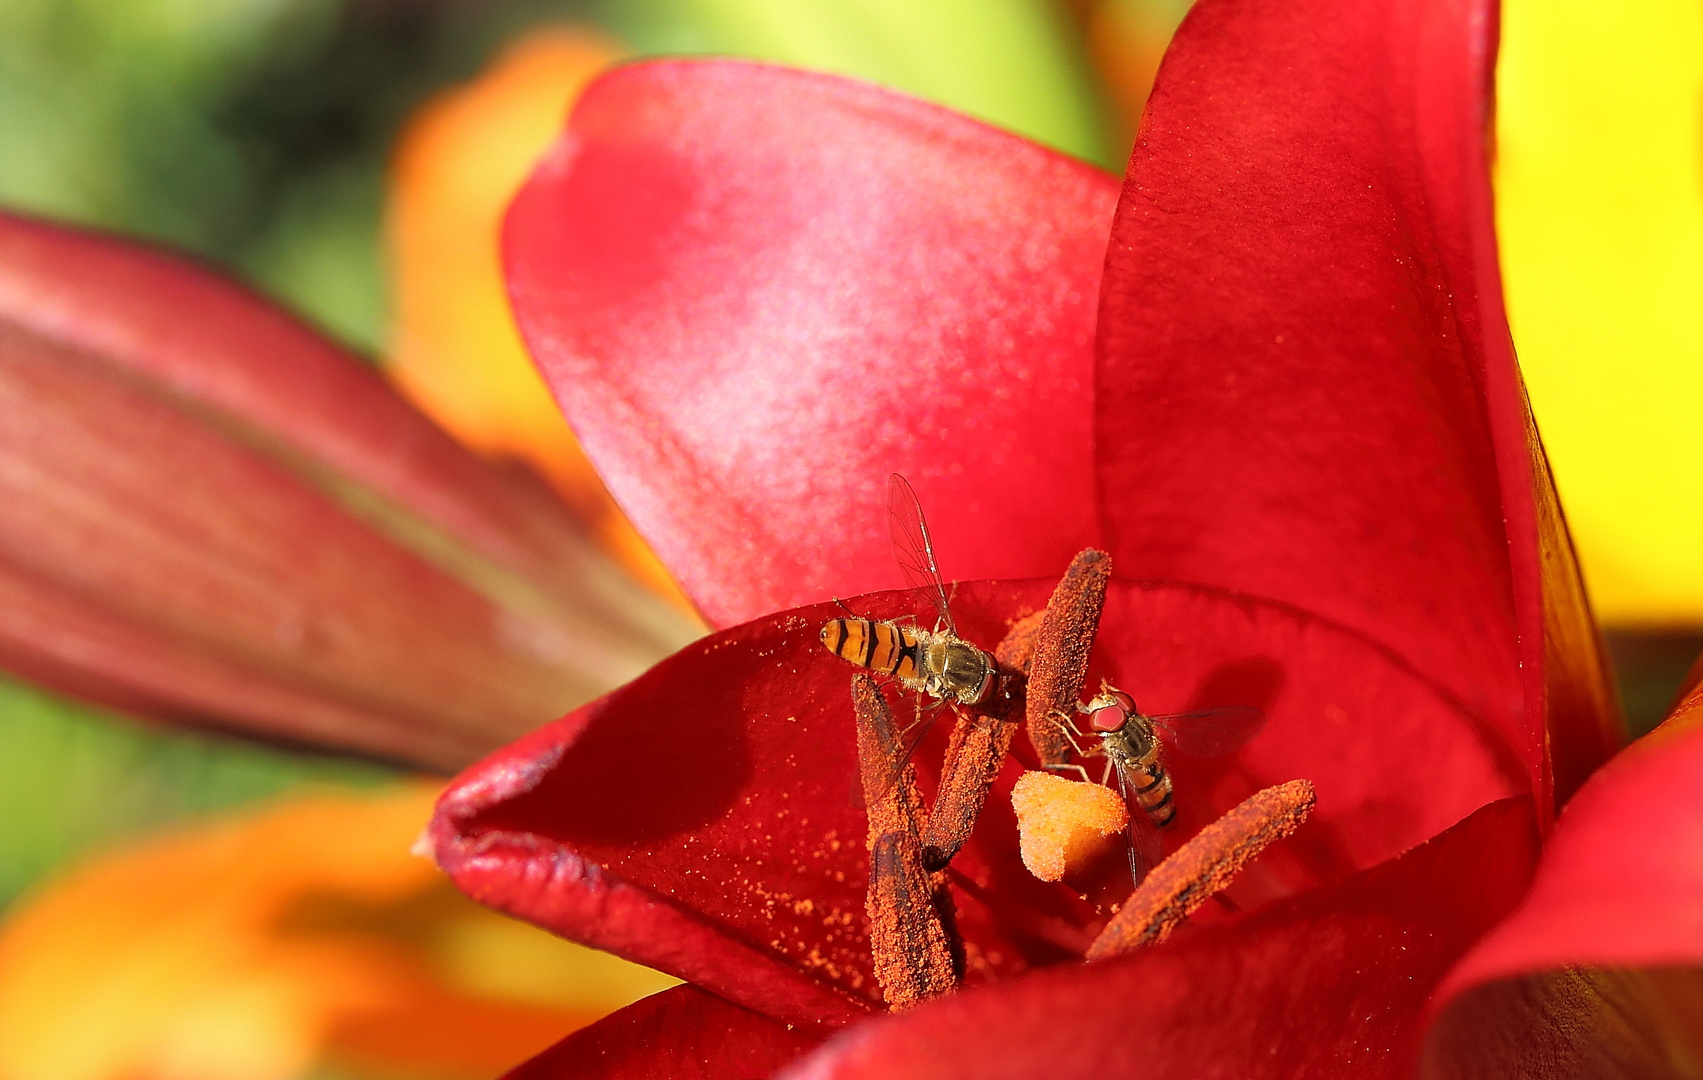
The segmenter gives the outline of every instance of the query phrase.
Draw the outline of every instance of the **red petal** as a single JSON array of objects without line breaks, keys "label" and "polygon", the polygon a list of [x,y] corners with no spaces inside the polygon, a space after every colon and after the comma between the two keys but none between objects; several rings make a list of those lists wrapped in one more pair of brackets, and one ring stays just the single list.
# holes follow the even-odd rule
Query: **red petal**
[{"label": "red petal", "polygon": [[1236,922],[1205,928],[1127,958],[1043,973],[957,995],[848,1032],[783,1074],[793,1080],[1003,1078],[1203,1077],[1408,1077],[1412,1073],[1426,997],[1452,960],[1517,900],[1537,851],[1530,801],[1523,797],[1494,804],[1421,848],[1332,887],[1291,899]]},{"label": "red petal", "polygon": [[[1149,713],[1166,713],[1229,705],[1251,705],[1265,710],[1267,723],[1247,746],[1231,757],[1200,759],[1170,752],[1165,763],[1175,778],[1180,829],[1166,840],[1169,848],[1261,788],[1295,778],[1311,779],[1318,791],[1318,808],[1301,831],[1250,869],[1248,876],[1279,875],[1295,890],[1380,863],[1444,830],[1485,804],[1525,790],[1520,766],[1484,723],[1432,683],[1353,632],[1288,607],[1164,583],[1137,586],[1115,580],[1109,590],[1099,643],[1108,675]],[[1291,866],[1280,851],[1302,860]]]},{"label": "red petal", "polygon": [[[1520,384],[1501,304],[1485,157],[1486,88],[1494,57],[1495,6],[1487,0],[1252,0],[1199,4],[1170,48],[1146,114],[1115,224],[1101,309],[1097,400],[1101,493],[1119,572],[1194,582],[1296,605],[1389,649],[1493,726],[1517,753],[1547,809],[1543,679],[1585,690],[1550,701],[1556,758],[1566,788],[1614,748],[1616,721],[1558,517],[1542,522],[1543,567],[1533,465]],[[1546,655],[1542,585],[1549,589],[1557,646]]]},{"label": "red petal", "polygon": [[[854,668],[822,650],[818,628],[839,609],[823,604],[728,629],[682,650],[630,685],[534,733],[463,774],[444,794],[431,831],[438,863],[474,898],[562,934],[675,974],[738,1003],[793,1024],[840,1024],[862,1016],[875,1000],[864,913],[867,866],[864,813],[851,800],[857,769],[849,688]],[[1044,584],[1020,589],[975,584],[960,591],[964,630],[983,640],[1001,631],[998,613],[1045,598]],[[907,593],[860,598],[859,608],[896,616],[911,600]],[[1020,963],[1011,945],[991,932],[978,946]]]},{"label": "red petal", "polygon": [[[794,1023],[844,1023],[875,1001],[862,905],[867,873],[864,815],[850,801],[856,767],[847,664],[820,648],[819,625],[839,609],[820,604],[725,630],[676,654],[634,683],[507,748],[457,779],[441,802],[431,833],[440,865],[473,897],[563,934],[676,974],[757,1011]],[[1350,634],[1300,618],[1293,611],[1176,586],[1113,584],[1102,645],[1144,706],[1166,710],[1200,704],[1258,704],[1269,712],[1267,727],[1239,756],[1205,763],[1173,758],[1181,820],[1201,824],[1260,786],[1304,776],[1318,787],[1318,810],[1303,831],[1268,852],[1243,888],[1254,903],[1360,869],[1422,840],[1521,784],[1518,771],[1500,767],[1471,720],[1433,686]],[[1021,868],[1007,793],[1019,766],[1013,761],[954,869],[976,898],[960,893],[961,925],[978,959],[971,978],[984,979],[1081,952],[1101,917],[1067,891],[1039,884]],[[1043,604],[1053,582],[962,584],[954,602],[963,634],[991,647],[1014,618]],[[880,617],[907,613],[911,593],[858,597],[854,608]],[[938,760],[938,748],[918,754],[925,767]]]},{"label": "red petal", "polygon": [[740,1008],[688,984],[650,996],[576,1033],[505,1074],[503,1080],[743,1080],[768,1075],[819,1042],[819,1037]]},{"label": "red petal", "polygon": [[[1649,1033],[1624,1030],[1627,1019],[1610,994],[1572,970],[1579,968],[1632,969],[1703,966],[1703,813],[1703,690],[1695,690],[1668,721],[1609,762],[1582,787],[1558,818],[1529,894],[1518,910],[1474,949],[1447,981],[1443,996],[1460,1000],[1444,1017],[1437,1054],[1510,1065],[1526,1063],[1542,1060],[1535,1044],[1523,1045],[1508,1033],[1519,1032],[1585,1053],[1637,1060],[1631,1052]],[[1552,1071],[1520,1075],[1578,1075],[1559,1053]],[[1700,986],[1689,987],[1691,1022],[1699,1021]],[[1609,981],[1637,982],[1636,973],[1623,971]],[[1659,985],[1649,995],[1657,1004],[1666,994]],[[1553,976],[1519,979],[1549,971]],[[1575,990],[1582,977],[1586,994]]]},{"label": "red petal", "polygon": [[571,518],[544,490],[474,459],[393,394],[370,369],[243,290],[183,262],[132,244],[0,216],[0,620],[0,663],[64,689],[146,713],[377,753],[453,769],[642,666],[686,635],[671,634],[666,616],[644,626],[623,603],[654,604],[614,577]]},{"label": "red petal", "polygon": [[581,100],[568,129],[512,206],[504,233],[509,279],[519,321],[534,356],[611,491],[710,619],[723,626],[833,595],[847,596],[896,586],[884,505],[886,474],[903,471],[920,492],[953,578],[1015,578],[1058,573],[1097,534],[1091,465],[1091,334],[1115,184],[1095,169],[925,103],[846,79],[729,61],[631,65],[596,82]]}]

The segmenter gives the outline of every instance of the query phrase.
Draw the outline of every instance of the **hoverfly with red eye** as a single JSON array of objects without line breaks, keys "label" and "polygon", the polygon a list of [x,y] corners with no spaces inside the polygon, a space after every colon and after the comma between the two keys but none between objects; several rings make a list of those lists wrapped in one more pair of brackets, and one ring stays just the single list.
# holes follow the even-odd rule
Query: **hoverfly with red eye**
[{"label": "hoverfly with red eye", "polygon": [[948,592],[937,565],[933,543],[917,495],[902,475],[894,473],[889,476],[888,500],[890,535],[898,563],[919,599],[919,606],[929,605],[937,616],[933,630],[922,629],[913,622],[852,617],[830,620],[822,626],[821,639],[827,650],[856,665],[891,678],[907,689],[936,699],[909,738],[904,758],[914,751],[940,709],[949,704],[967,706],[981,704],[992,696],[1000,681],[997,664],[992,655],[959,636],[949,606]]},{"label": "hoverfly with red eye", "polygon": [[[1108,760],[1100,781],[1103,786],[1114,772],[1129,809],[1130,868],[1136,886],[1159,859],[1161,832],[1173,824],[1176,813],[1174,785],[1164,763],[1165,745],[1191,757],[1218,757],[1234,752],[1257,733],[1265,721],[1264,713],[1252,707],[1220,707],[1175,714],[1143,714],[1129,694],[1103,683],[1099,694],[1077,710],[1086,715],[1087,732],[1068,720],[1059,722],[1077,753],[1085,758],[1099,756]],[[1047,765],[1056,771],[1077,771],[1088,781],[1087,770],[1080,765]],[[1085,750],[1076,740],[1098,737],[1099,743]]]}]

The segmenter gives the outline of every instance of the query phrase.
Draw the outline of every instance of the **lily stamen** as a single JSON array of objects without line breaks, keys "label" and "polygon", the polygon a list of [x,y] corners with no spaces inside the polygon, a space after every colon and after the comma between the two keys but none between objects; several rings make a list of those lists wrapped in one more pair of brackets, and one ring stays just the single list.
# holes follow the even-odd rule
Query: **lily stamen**
[{"label": "lily stamen", "polygon": [[867,674],[853,676],[852,695],[857,723],[859,762],[869,821],[870,878],[866,901],[875,974],[889,1008],[899,1011],[956,989],[962,973],[962,948],[951,921],[951,902],[942,877],[930,874],[924,865],[918,825],[922,812],[913,764],[901,764],[905,743],[878,684]]},{"label": "lily stamen", "polygon": [[1090,947],[1085,959],[1104,960],[1163,940],[1214,895],[1228,886],[1245,865],[1272,843],[1294,832],[1306,819],[1315,805],[1315,790],[1311,781],[1300,779],[1260,790],[1190,839],[1150,872]]}]

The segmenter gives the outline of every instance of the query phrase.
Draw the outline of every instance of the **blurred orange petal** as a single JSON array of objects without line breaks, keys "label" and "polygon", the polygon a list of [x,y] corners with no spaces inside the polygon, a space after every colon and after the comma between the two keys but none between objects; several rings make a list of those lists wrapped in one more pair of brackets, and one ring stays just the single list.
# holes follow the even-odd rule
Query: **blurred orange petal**
[{"label": "blurred orange petal", "polygon": [[1118,125],[1119,148],[1128,156],[1160,62],[1177,27],[1188,8],[1188,0],[1095,0],[1086,6],[1084,31],[1090,57],[1114,108]]},{"label": "blurred orange petal", "polygon": [[566,28],[541,28],[520,37],[477,79],[438,95],[417,112],[401,135],[393,164],[386,219],[395,317],[387,370],[404,393],[469,446],[487,456],[519,458],[538,468],[599,534],[606,548],[649,584],[686,607],[684,598],[608,495],[525,352],[512,317],[498,259],[498,235],[503,212],[540,155],[560,132],[565,116],[584,85],[621,55],[608,39]]},{"label": "blurred orange petal", "polygon": [[[431,865],[408,852],[437,792],[429,785],[411,784],[368,796],[325,794],[304,796],[248,816],[190,829],[85,863],[16,908],[0,932],[0,1078],[15,1080],[289,1080],[321,1067],[458,1080],[492,1075],[600,1016],[673,980],[511,922],[458,897]],[[508,958],[525,952],[518,978],[504,979]]]}]

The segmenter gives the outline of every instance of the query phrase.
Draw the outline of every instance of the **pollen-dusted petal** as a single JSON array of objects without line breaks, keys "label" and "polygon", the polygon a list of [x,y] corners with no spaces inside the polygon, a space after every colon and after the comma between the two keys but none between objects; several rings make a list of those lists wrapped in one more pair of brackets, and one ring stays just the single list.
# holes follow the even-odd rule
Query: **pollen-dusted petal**
[{"label": "pollen-dusted petal", "polygon": [[1012,791],[1012,803],[1017,816],[1022,861],[1032,874],[1045,881],[1057,881],[1101,852],[1109,840],[1128,826],[1128,810],[1123,798],[1108,788],[1098,784],[1073,781],[1043,771],[1029,771],[1018,780]]},{"label": "pollen-dusted petal", "polygon": [[1262,790],[1201,831],[1160,863],[1141,883],[1086,953],[1089,960],[1100,960],[1161,941],[1210,898],[1230,884],[1244,865],[1275,841],[1295,831],[1308,817],[1316,801],[1313,785],[1303,778]]},{"label": "pollen-dusted petal", "polygon": [[1537,855],[1530,800],[1522,796],[1483,808],[1450,830],[1385,864],[1191,934],[1101,964],[1063,964],[927,1004],[911,1012],[866,1024],[789,1067],[780,1077],[789,1080],[1093,1080],[1131,1076],[1154,1080],[1318,1078],[1322,1080],[1411,1080],[1428,997],[1457,957],[1517,902]]}]

